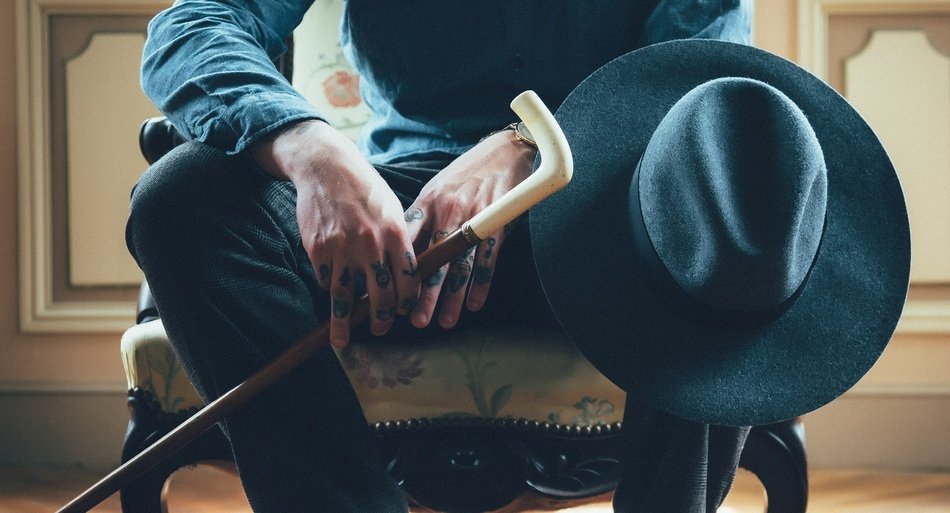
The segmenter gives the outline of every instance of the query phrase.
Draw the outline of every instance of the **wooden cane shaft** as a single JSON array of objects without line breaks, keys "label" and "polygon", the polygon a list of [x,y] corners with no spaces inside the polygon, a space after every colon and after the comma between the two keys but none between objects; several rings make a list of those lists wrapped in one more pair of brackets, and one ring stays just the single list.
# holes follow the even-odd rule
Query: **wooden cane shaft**
[{"label": "wooden cane shaft", "polygon": [[[329,345],[329,323],[325,322],[312,332],[286,350],[247,379],[205,406],[201,410],[134,457],[126,462],[60,509],[57,513],[85,513],[172,455],[215,425],[225,417],[257,396],[266,389],[311,358],[315,354]],[[425,279],[444,265],[468,251],[474,244],[465,239],[462,230],[458,230],[417,257],[417,272]],[[368,320],[368,302],[365,297],[356,302],[350,318],[351,324],[361,325]]]},{"label": "wooden cane shaft", "polygon": [[[538,141],[541,165],[534,173],[487,209],[473,217],[464,227],[417,257],[417,272],[425,278],[467,251],[484,238],[494,233],[533,205],[570,182],[573,168],[571,153],[566,140],[554,118],[533,91],[527,91],[512,101],[512,108],[525,122]],[[58,513],[84,513],[198,437],[227,415],[254,398],[262,391],[309,359],[318,351],[329,345],[329,323],[324,323],[245,381],[207,405],[200,411],[149,447],[119,467],[58,511]],[[362,324],[369,318],[366,298],[356,302],[350,318],[352,324]]]}]

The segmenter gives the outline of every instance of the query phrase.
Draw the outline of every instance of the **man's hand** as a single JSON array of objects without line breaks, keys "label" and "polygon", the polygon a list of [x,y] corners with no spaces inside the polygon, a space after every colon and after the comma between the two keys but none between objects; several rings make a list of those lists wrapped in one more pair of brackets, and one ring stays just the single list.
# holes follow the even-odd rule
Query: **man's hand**
[{"label": "man's hand", "polygon": [[[416,251],[420,253],[427,247],[440,241],[531,174],[536,150],[518,140],[512,130],[505,130],[488,137],[454,161],[428,183],[405,215]],[[439,325],[445,328],[454,327],[458,321],[464,303],[471,312],[481,309],[487,298],[497,260],[505,235],[502,230],[481,242],[475,250],[458,258],[425,281],[417,304],[411,315],[411,323],[418,328],[427,326],[432,318],[441,293],[442,303],[439,309]]]},{"label": "man's hand", "polygon": [[283,129],[274,136],[255,144],[250,151],[261,168],[275,177],[292,181],[297,191],[297,217],[303,245],[311,260],[320,286],[329,290],[331,299],[330,338],[334,347],[343,348],[349,341],[350,313],[356,299],[365,289],[369,299],[372,334],[381,335],[389,330],[396,314],[408,314],[413,308],[420,293],[420,279],[415,274],[415,255],[400,203],[389,187],[349,139],[323,121],[305,121]]}]

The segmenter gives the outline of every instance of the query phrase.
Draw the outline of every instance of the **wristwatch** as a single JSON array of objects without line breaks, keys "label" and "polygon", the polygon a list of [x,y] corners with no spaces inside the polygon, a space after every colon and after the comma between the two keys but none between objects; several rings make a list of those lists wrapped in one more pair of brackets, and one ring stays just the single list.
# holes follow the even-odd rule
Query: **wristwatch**
[{"label": "wristwatch", "polygon": [[506,127],[505,130],[513,130],[516,138],[522,142],[535,148],[537,148],[537,144],[534,138],[523,121],[519,121],[511,124]]}]

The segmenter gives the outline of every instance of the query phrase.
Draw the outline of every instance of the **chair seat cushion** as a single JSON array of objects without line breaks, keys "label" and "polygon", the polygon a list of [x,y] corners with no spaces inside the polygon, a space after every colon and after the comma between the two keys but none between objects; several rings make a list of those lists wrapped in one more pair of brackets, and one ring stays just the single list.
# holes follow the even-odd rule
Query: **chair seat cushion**
[{"label": "chair seat cushion", "polygon": [[[337,354],[356,392],[368,421],[372,423],[413,419],[455,417],[506,418],[580,426],[610,424],[621,421],[625,393],[599,374],[561,332],[519,328],[480,328],[476,330],[455,331],[437,340],[428,339],[423,343],[391,344],[353,343]],[[168,413],[180,412],[203,404],[185,375],[170,345],[160,319],[130,327],[122,337],[121,352],[129,389],[139,388],[151,394],[162,410]]]}]

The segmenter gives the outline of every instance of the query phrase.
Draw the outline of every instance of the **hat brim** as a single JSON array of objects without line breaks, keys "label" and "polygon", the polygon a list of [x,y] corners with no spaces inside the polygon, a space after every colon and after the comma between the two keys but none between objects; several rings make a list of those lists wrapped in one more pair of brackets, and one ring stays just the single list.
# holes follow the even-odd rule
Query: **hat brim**
[{"label": "hat brim", "polygon": [[[711,40],[681,40],[650,46],[617,58],[586,78],[565,100],[555,114],[575,155],[573,183],[530,211],[530,221],[535,261],[545,294],[562,327],[592,364],[615,384],[661,411],[696,421],[722,425],[757,425],[780,421],[817,409],[850,389],[876,362],[893,333],[906,297],[910,263],[910,238],[906,208],[898,178],[882,145],[863,119],[839,94],[811,74],[781,57],[747,46]],[[660,300],[637,264],[626,214],[630,179],[653,131],[670,107],[693,87],[721,77],[748,77],[776,86],[801,108],[814,128],[827,163],[828,196],[825,235],[810,277],[794,305],[770,323],[753,327],[699,320]]]}]

